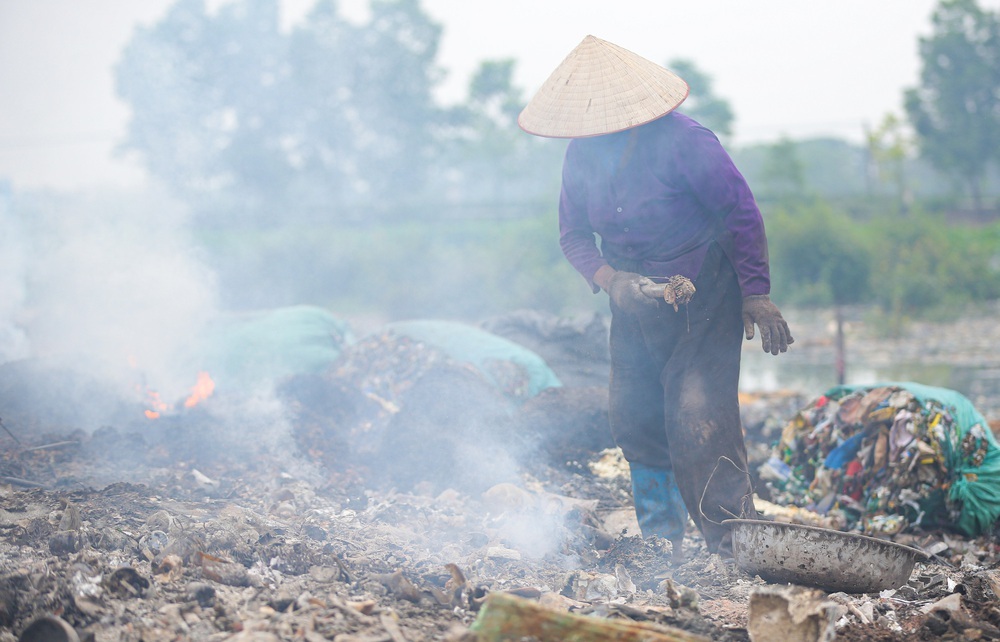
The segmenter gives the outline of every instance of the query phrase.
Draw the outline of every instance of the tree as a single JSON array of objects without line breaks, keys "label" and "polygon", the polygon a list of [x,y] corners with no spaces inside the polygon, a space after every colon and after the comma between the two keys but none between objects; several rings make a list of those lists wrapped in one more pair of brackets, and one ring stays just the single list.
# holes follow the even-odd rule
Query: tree
[{"label": "tree", "polygon": [[714,132],[721,139],[726,139],[731,136],[734,117],[732,109],[727,101],[715,95],[711,77],[699,70],[692,61],[684,59],[675,59],[668,63],[667,67],[683,78],[689,85],[690,93],[680,110],[687,115],[693,118]]},{"label": "tree", "polygon": [[442,174],[450,179],[447,190],[451,200],[466,204],[472,203],[493,208],[523,208],[532,201],[542,199],[550,203],[558,189],[561,161],[566,142],[528,135],[517,127],[517,118],[525,103],[522,90],[513,84],[515,61],[507,59],[483,61],[470,80],[467,100],[450,111],[449,129],[441,141],[447,152],[447,159]]},{"label": "tree", "polygon": [[784,199],[797,199],[803,197],[806,191],[806,183],[804,167],[798,155],[796,144],[789,139],[783,138],[770,146],[762,168],[762,178],[765,195],[773,198]]},{"label": "tree", "polygon": [[891,114],[887,114],[878,128],[867,132],[866,141],[873,177],[880,183],[888,183],[894,191],[899,211],[905,213],[909,205],[910,196],[906,170],[906,162],[910,155],[911,141],[904,132],[902,120]]},{"label": "tree", "polygon": [[773,266],[781,282],[805,292],[807,298],[801,302],[817,305],[833,305],[836,330],[835,355],[835,371],[838,383],[844,384],[846,368],[843,307],[865,301],[871,294],[871,257],[855,224],[848,216],[836,211],[820,200],[809,204],[797,203],[774,214],[774,225],[769,225],[774,257]]},{"label": "tree", "polygon": [[975,0],[943,0],[932,16],[933,35],[920,39],[920,56],[923,64],[919,87],[905,91],[905,109],[917,135],[922,155],[939,170],[964,182],[978,211],[982,209],[981,183],[990,163],[1000,158],[1000,15],[980,9]]},{"label": "tree", "polygon": [[116,68],[117,91],[133,112],[123,148],[138,154],[150,171],[203,211],[230,212],[245,224],[254,215],[258,224],[335,213],[341,218],[390,214],[409,205],[420,191],[435,155],[432,135],[442,116],[431,95],[440,75],[434,64],[441,29],[423,13],[417,0],[372,0],[370,21],[360,26],[349,23],[338,14],[335,0],[318,0],[306,20],[288,33],[280,28],[278,0],[235,0],[209,12],[205,0],[178,0],[159,23],[136,31]]},{"label": "tree", "polygon": [[870,295],[870,257],[858,225],[847,215],[821,200],[792,204],[777,210],[768,220],[769,238],[773,251],[772,264],[780,281],[799,291],[799,303],[807,305],[847,305],[862,302]]}]

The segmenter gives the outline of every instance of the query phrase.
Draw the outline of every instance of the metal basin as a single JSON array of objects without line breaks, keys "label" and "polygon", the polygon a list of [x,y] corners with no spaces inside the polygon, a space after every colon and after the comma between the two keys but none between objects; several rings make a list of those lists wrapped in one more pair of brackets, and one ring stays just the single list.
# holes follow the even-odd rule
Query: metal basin
[{"label": "metal basin", "polygon": [[732,527],[734,557],[737,565],[742,569],[772,583],[789,583],[820,588],[831,592],[868,593],[897,588],[907,583],[916,561],[926,561],[928,555],[916,549],[884,540],[857,534],[810,526],[752,519],[730,519],[722,522]]}]

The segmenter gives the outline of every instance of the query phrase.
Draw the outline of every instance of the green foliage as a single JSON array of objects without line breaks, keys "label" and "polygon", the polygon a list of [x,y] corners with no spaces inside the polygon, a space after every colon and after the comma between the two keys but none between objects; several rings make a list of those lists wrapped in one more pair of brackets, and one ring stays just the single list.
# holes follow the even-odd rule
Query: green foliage
[{"label": "green foliage", "polygon": [[804,172],[804,167],[798,156],[796,145],[790,139],[782,139],[768,148],[761,172],[761,184],[764,194],[773,198],[786,199],[800,199],[806,196],[807,189]]},{"label": "green foliage", "polygon": [[[211,233],[202,239],[215,257],[229,257],[217,267],[236,299],[229,305],[259,307],[308,303],[325,306],[347,314],[378,314],[393,318],[461,318],[473,320],[523,307],[566,315],[585,310],[605,310],[605,296],[593,296],[562,256],[558,246],[555,213],[515,219],[377,222],[367,225],[290,226],[267,233],[250,230]],[[773,209],[766,217],[775,297],[797,306],[874,305],[881,314],[881,324],[890,330],[913,318],[946,318],[970,304],[1000,299],[1000,223],[984,228],[958,228],[919,212],[860,222],[820,199]]]},{"label": "green foliage", "polygon": [[[785,139],[776,143],[758,143],[731,150],[731,155],[759,199],[772,200],[778,198],[781,192],[780,185],[799,183],[798,187],[803,191],[829,199],[863,195],[867,193],[864,150],[845,141],[829,139],[794,140]],[[777,175],[780,153],[791,156],[792,178]]]},{"label": "green foliage", "polygon": [[[915,206],[918,202],[926,209],[940,212],[955,208],[954,183],[935,171],[925,160],[914,158],[907,153],[901,159],[895,154],[908,148],[909,141],[901,130],[901,125],[891,125],[893,117],[888,117],[880,127],[869,133],[870,139],[865,147],[847,141],[827,138],[796,140],[785,139],[772,143],[760,143],[732,149],[731,155],[752,188],[763,209],[768,211],[792,198],[823,198],[861,220],[868,220]],[[987,186],[995,193],[998,183],[995,176],[988,176]]]},{"label": "green foliage", "polygon": [[[209,9],[207,0],[177,0],[158,23],[136,30],[116,69],[117,91],[133,112],[124,146],[196,211],[204,245],[232,308],[265,307],[311,303],[343,311],[381,314],[390,317],[482,317],[523,307],[558,312],[605,308],[607,297],[593,296],[560,253],[554,212],[565,142],[529,136],[515,126],[524,97],[514,82],[514,60],[484,61],[473,76],[464,103],[445,107],[436,102],[433,92],[443,74],[435,62],[441,30],[422,10],[419,0],[370,0],[370,18],[358,25],[341,17],[336,0],[317,0],[305,21],[288,30],[280,28],[278,0],[233,0]],[[948,192],[922,162],[909,158],[897,123],[885,122],[864,147],[837,140],[780,141],[732,152],[766,211],[776,296],[803,305],[874,303],[894,319],[1000,296],[1000,233],[996,227],[967,231],[918,213],[904,219],[895,215],[910,188],[917,199],[935,196],[942,211],[952,206]],[[995,16],[977,10],[971,0],[942,2],[934,36],[924,43],[925,74],[909,105],[927,158],[952,169],[971,159],[981,162],[1000,147],[995,135],[997,72]],[[735,118],[727,102],[713,94],[711,79],[688,60],[668,64],[689,82],[692,93],[681,109],[725,138]]]},{"label": "green foliage", "polygon": [[417,0],[373,0],[369,22],[357,26],[340,17],[334,0],[318,0],[307,19],[288,33],[280,28],[278,0],[236,0],[211,11],[204,0],[178,0],[159,23],[136,30],[116,69],[117,90],[132,112],[124,148],[138,155],[154,175],[166,181],[176,193],[203,212],[224,213],[242,224],[262,225],[279,222],[269,217],[277,210],[300,221],[334,202],[349,211],[378,196],[381,201],[410,202],[423,186],[435,155],[431,134],[444,117],[431,94],[440,76],[434,64],[441,29],[424,14]]},{"label": "green foliage", "polygon": [[215,266],[235,297],[228,305],[256,307],[309,303],[352,314],[368,313],[384,315],[391,319],[427,317],[477,319],[521,308],[562,313],[605,303],[602,297],[592,297],[584,281],[566,262],[559,249],[555,214],[550,212],[539,216],[505,220],[475,220],[375,222],[365,225],[290,226],[266,233],[251,230],[212,232],[202,239],[215,258],[226,257],[223,263]]},{"label": "green foliage", "polygon": [[136,31],[116,69],[117,91],[133,112],[123,149],[135,154],[211,225],[268,228],[291,225],[392,218],[436,218],[442,210],[472,203],[515,203],[521,207],[557,190],[564,141],[547,141],[522,133],[515,123],[524,98],[513,82],[514,61],[484,61],[470,83],[468,101],[452,108],[438,104],[433,93],[443,73],[435,64],[441,28],[424,13],[418,0],[370,0],[370,18],[360,25],[343,18],[334,0],[318,0],[304,20],[289,30],[281,29],[277,0],[233,0],[212,11],[204,0],[177,0],[160,22]]},{"label": "green foliage", "polygon": [[908,208],[911,197],[906,163],[913,143],[903,129],[903,121],[889,113],[878,127],[866,134],[867,148],[872,169],[873,178],[880,185],[888,185],[894,194],[898,209],[901,213]]},{"label": "green foliage", "polygon": [[767,223],[774,286],[784,300],[803,306],[821,306],[833,304],[875,304],[883,315],[885,327],[896,327],[907,318],[942,318],[955,313],[968,304],[996,299],[1000,293],[1000,224],[982,228],[947,225],[939,219],[920,212],[905,215],[889,213],[867,221],[858,221],[820,200],[777,209],[768,216]]},{"label": "green foliage", "polygon": [[566,141],[526,135],[517,125],[517,117],[524,104],[522,93],[513,83],[514,60],[483,61],[471,80],[467,102],[450,110],[449,126],[438,140],[443,159],[441,177],[448,177],[439,190],[455,202],[507,202],[532,199],[541,196],[548,198],[559,189],[561,160],[565,150]]},{"label": "green foliage", "polygon": [[668,62],[667,67],[685,80],[689,87],[690,92],[688,97],[682,105],[679,110],[697,121],[714,132],[720,139],[725,140],[731,136],[734,116],[731,106],[727,101],[717,96],[714,92],[711,77],[699,69],[693,61],[685,59],[676,59]]},{"label": "green foliage", "polygon": [[934,34],[920,40],[920,56],[923,64],[919,87],[906,91],[905,107],[910,120],[917,133],[922,154],[940,171],[960,178],[967,184],[977,209],[981,207],[981,182],[988,166],[1000,158],[1000,14],[981,9],[975,0],[943,0],[932,17]]},{"label": "green foliage", "polygon": [[864,302],[871,296],[871,255],[855,223],[847,216],[834,210],[821,200],[779,208],[767,221],[773,279],[792,302],[805,305],[840,305]]},{"label": "green foliage", "polygon": [[972,302],[994,299],[1000,296],[1000,247],[997,243],[998,226],[981,229],[948,225],[939,219],[918,213],[908,217],[884,217],[869,224],[869,234],[878,241],[879,250],[875,255],[875,271],[885,283],[878,291],[877,302],[884,313],[897,316],[946,316]]}]

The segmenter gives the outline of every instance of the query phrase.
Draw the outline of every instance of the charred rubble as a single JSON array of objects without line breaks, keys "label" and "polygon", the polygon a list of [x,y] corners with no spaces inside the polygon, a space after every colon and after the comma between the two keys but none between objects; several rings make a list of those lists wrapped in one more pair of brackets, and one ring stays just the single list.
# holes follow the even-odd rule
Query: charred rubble
[{"label": "charred rubble", "polygon": [[[481,328],[540,354],[561,383],[529,394],[529,374],[507,363],[477,368],[423,341],[390,332],[375,332],[345,347],[325,369],[284,376],[274,387],[274,404],[251,403],[234,391],[220,391],[205,403],[149,420],[133,401],[119,399],[82,374],[25,363],[0,365],[0,641],[43,639],[38,631],[84,640],[336,640],[343,641],[492,640],[487,624],[475,625],[491,595],[511,596],[542,608],[542,613],[584,615],[593,635],[610,634],[600,623],[633,623],[667,639],[745,640],[777,621],[787,639],[830,639],[803,636],[792,614],[809,613],[810,626],[845,640],[1000,639],[1000,548],[993,533],[974,539],[941,530],[897,534],[898,540],[933,553],[902,588],[880,594],[815,594],[770,585],[705,551],[697,534],[688,530],[688,560],[674,567],[669,542],[639,538],[632,516],[627,468],[611,442],[607,421],[605,327],[600,317],[572,323],[525,313],[485,322]],[[793,393],[745,395],[742,405],[753,464],[766,460],[785,420],[806,401]],[[97,395],[113,398],[96,416],[86,405]]]}]

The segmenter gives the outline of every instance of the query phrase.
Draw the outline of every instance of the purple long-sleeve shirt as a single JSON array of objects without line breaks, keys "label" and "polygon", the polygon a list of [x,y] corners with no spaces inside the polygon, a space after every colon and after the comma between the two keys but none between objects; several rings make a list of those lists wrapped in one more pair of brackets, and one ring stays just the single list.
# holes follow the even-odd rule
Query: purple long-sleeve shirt
[{"label": "purple long-sleeve shirt", "polygon": [[[619,259],[638,263],[645,276],[664,277],[678,274],[695,279],[712,239],[719,242],[735,268],[743,296],[770,293],[770,283],[767,246],[762,217],[748,185],[713,132],[676,111],[644,125],[618,133],[571,140],[565,154],[559,210],[560,242],[564,255],[597,293],[593,278],[599,268]],[[601,238],[599,249],[594,234]]]}]

